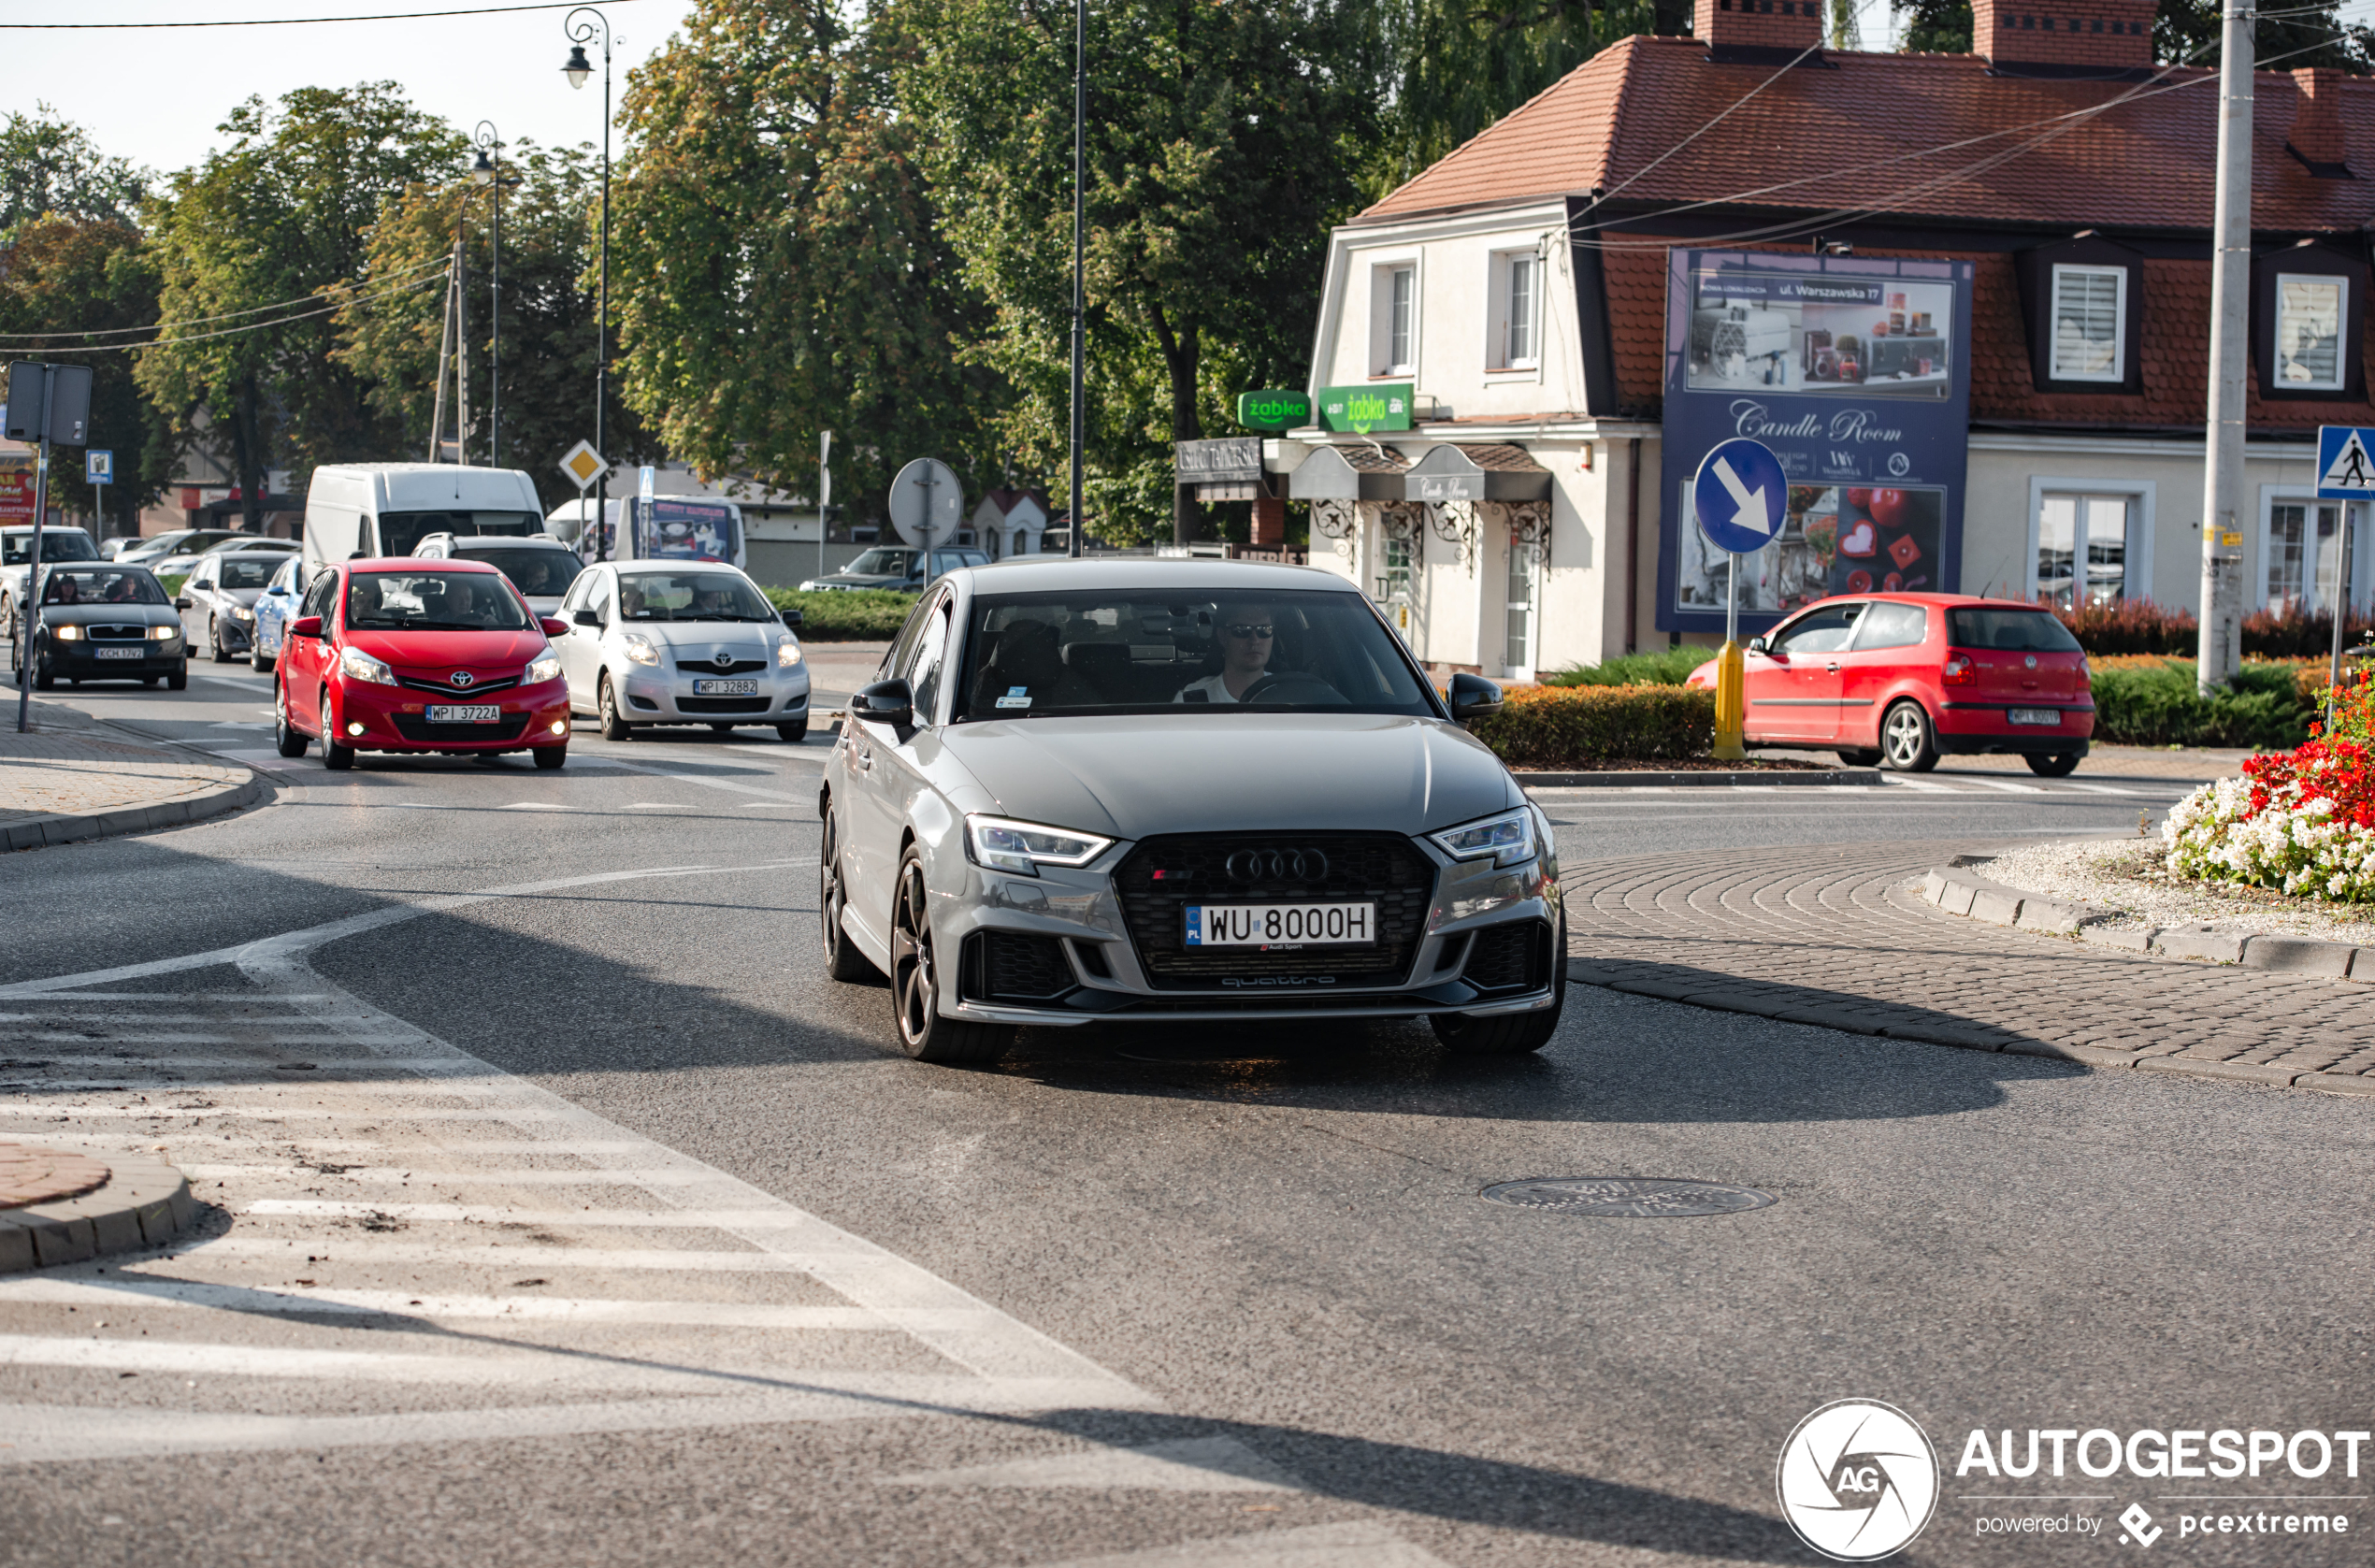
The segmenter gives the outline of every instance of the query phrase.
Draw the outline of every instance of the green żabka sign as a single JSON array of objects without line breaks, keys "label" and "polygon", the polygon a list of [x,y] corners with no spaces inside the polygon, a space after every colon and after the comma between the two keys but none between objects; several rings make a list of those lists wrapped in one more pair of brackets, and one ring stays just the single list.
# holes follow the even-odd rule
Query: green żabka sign
[{"label": "green \u017cabka sign", "polygon": [[1306,394],[1298,391],[1266,390],[1241,393],[1237,401],[1237,421],[1245,428],[1267,432],[1281,432],[1309,424],[1311,421],[1312,400]]},{"label": "green \u017cabka sign", "polygon": [[1412,429],[1413,382],[1321,388],[1318,397],[1319,424],[1330,431],[1368,434],[1374,431],[1401,431]]}]

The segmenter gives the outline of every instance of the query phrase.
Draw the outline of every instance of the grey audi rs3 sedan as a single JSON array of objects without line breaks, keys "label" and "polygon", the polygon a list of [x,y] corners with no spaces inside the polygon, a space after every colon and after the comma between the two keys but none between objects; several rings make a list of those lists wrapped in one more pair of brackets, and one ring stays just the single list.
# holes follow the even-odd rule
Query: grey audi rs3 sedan
[{"label": "grey audi rs3 sedan", "polygon": [[855,695],[823,775],[820,905],[826,962],[837,981],[888,980],[899,1043],[913,1057],[947,1063],[995,1058],[1018,1027],[1426,1016],[1450,1051],[1500,1055],[1540,1049],[1554,1032],[1564,994],[1564,928],[1550,827],[1494,754],[1461,726],[1500,706],[1491,683],[1460,674],[1447,702],[1358,588],[1315,568],[1211,561],[1022,559],[950,572],[920,599],[871,685]]}]

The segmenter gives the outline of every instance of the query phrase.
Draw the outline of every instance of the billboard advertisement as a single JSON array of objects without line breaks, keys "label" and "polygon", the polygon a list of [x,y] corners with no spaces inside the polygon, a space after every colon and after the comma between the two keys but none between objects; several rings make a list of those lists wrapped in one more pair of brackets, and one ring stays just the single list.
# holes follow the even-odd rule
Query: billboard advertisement
[{"label": "billboard advertisement", "polygon": [[29,525],[35,516],[36,488],[35,459],[29,455],[0,455],[0,523]]},{"label": "billboard advertisement", "polygon": [[1692,478],[1708,450],[1734,437],[1752,438],[1776,453],[1790,482],[1784,526],[1770,545],[1739,562],[1740,620],[1745,631],[1764,631],[1796,608],[1830,595],[1876,591],[1958,591],[1969,402],[1970,262],[1677,249],[1668,253],[1658,629],[1722,632],[1728,560],[1692,524]]}]

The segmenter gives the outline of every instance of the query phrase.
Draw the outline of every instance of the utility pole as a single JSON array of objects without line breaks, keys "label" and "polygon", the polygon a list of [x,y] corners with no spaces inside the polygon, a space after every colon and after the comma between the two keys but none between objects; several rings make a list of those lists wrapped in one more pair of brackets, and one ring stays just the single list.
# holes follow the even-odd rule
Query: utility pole
[{"label": "utility pole", "polygon": [[1082,554],[1085,525],[1083,442],[1085,427],[1084,385],[1085,330],[1084,265],[1086,77],[1085,72],[1086,0],[1075,0],[1075,87],[1073,240],[1069,453],[1072,525],[1069,531],[1068,555],[1076,558]]},{"label": "utility pole", "polygon": [[2223,32],[2215,194],[2214,250],[2196,689],[2206,698],[2229,682],[2239,667],[2240,551],[2248,367],[2246,323],[2251,274],[2251,208],[2253,68],[2253,0],[2226,0]]},{"label": "utility pole", "polygon": [[442,302],[441,334],[433,399],[432,422],[426,460],[433,464],[442,461],[442,438],[448,372],[453,344],[454,276],[449,267],[448,288]]}]

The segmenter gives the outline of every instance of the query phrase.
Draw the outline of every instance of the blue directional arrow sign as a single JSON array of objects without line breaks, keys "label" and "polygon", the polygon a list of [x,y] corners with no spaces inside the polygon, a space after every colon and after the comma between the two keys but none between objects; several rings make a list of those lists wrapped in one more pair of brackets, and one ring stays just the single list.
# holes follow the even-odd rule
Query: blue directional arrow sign
[{"label": "blue directional arrow sign", "polygon": [[1770,543],[1780,532],[1786,505],[1787,481],[1778,457],[1762,443],[1746,438],[1725,440],[1708,452],[1698,469],[1693,487],[1693,506],[1701,531],[1719,548],[1734,554],[1751,554]]},{"label": "blue directional arrow sign", "polygon": [[2358,499],[2375,497],[2375,427],[2320,426],[2317,496],[2322,499]]}]

